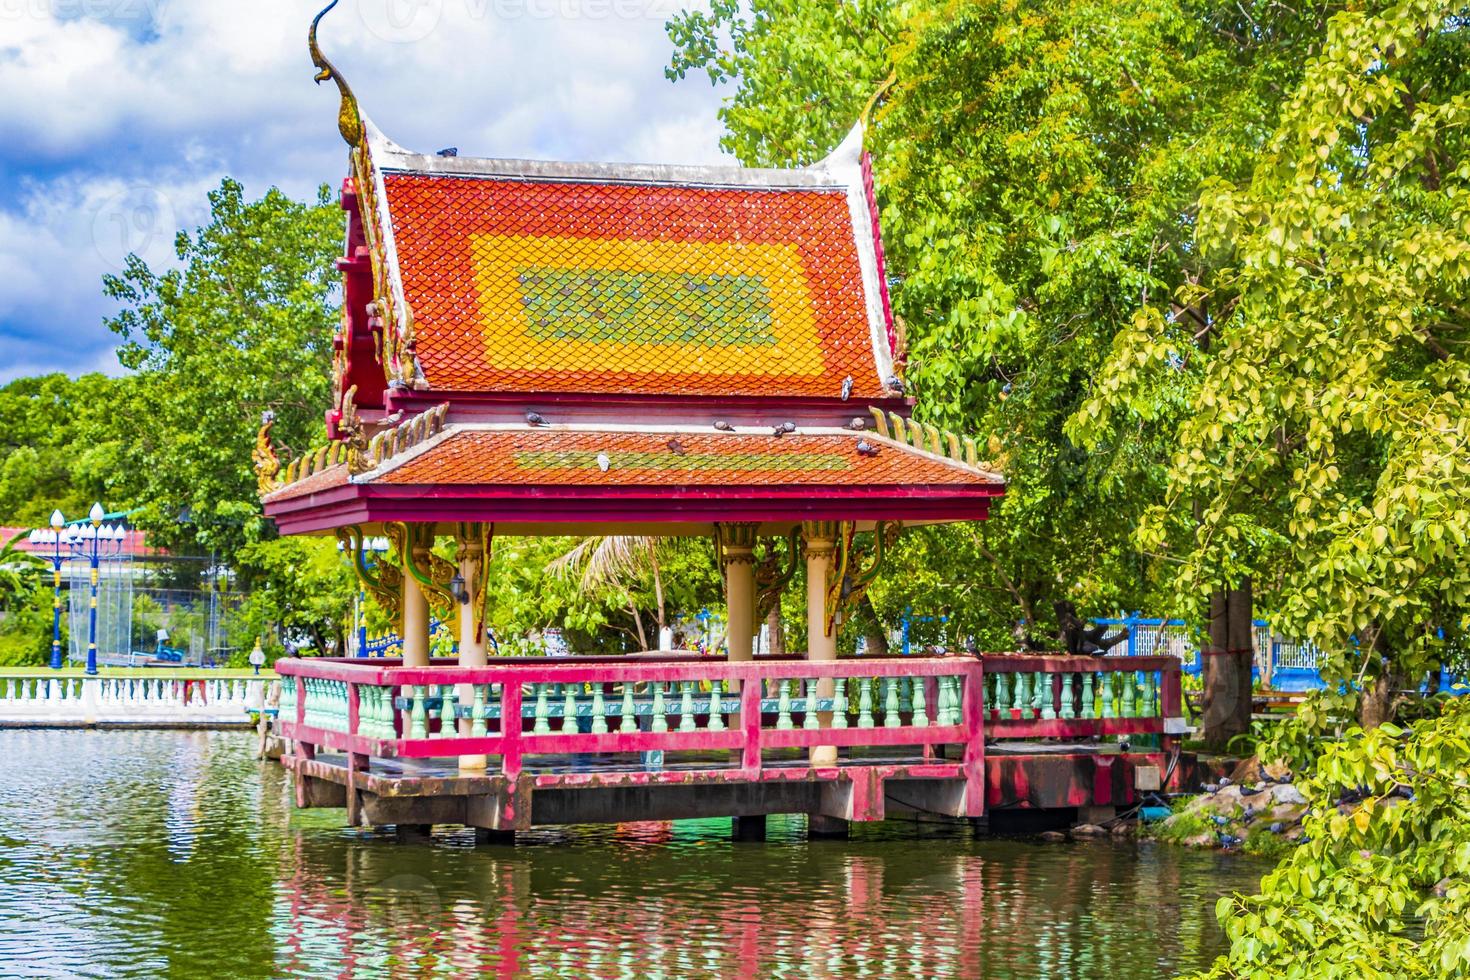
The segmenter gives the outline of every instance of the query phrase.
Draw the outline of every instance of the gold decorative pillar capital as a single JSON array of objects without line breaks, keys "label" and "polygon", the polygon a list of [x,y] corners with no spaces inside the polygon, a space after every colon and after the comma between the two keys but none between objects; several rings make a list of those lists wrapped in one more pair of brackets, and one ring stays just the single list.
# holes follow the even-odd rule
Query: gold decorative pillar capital
[{"label": "gold decorative pillar capital", "polygon": [[720,562],[724,567],[734,563],[754,565],[754,551],[758,538],[759,524],[752,522],[716,523],[716,531]]},{"label": "gold decorative pillar capital", "polygon": [[833,521],[802,521],[801,532],[807,555],[831,556],[841,536],[842,528],[841,522]]}]

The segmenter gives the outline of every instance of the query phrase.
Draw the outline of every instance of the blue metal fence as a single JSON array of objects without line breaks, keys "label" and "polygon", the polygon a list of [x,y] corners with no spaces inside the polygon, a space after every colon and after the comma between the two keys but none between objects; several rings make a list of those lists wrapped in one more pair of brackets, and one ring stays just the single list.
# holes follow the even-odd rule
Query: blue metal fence
[{"label": "blue metal fence", "polygon": [[[1254,620],[1255,660],[1252,671],[1253,679],[1263,680],[1273,690],[1285,692],[1302,692],[1326,688],[1320,672],[1320,649],[1310,642],[1287,639],[1273,634],[1266,620]],[[1121,618],[1100,618],[1093,621],[1101,626],[1129,628],[1129,636],[1125,646],[1114,649],[1109,655],[1173,655],[1180,659],[1184,673],[1197,676],[1202,670],[1200,648],[1194,633],[1187,628],[1182,620],[1151,618],[1135,613]],[[1448,670],[1441,670],[1440,690],[1459,695],[1470,694],[1470,680],[1452,675]]]}]

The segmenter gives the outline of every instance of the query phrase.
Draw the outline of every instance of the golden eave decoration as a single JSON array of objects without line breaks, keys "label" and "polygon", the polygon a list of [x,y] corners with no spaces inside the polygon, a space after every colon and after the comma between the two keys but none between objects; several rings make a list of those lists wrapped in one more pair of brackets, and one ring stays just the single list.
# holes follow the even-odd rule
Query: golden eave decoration
[{"label": "golden eave decoration", "polygon": [[340,0],[333,0],[314,17],[309,28],[308,44],[312,62],[319,69],[314,79],[318,84],[330,79],[338,86],[340,98],[338,121],[339,131],[349,147],[355,149],[364,141],[364,129],[356,97],[341,74],[322,52],[317,40],[318,24],[327,13],[336,7]]}]

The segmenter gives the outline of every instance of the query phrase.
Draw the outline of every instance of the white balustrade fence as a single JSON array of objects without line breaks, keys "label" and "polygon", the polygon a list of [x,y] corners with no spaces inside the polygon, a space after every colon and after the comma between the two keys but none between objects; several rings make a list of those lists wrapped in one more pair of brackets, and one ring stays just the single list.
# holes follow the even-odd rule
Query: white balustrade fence
[{"label": "white balustrade fence", "polygon": [[168,676],[90,677],[8,676],[0,673],[0,724],[71,725],[196,725],[208,727],[250,724],[252,713],[266,706],[273,678],[216,678]]}]

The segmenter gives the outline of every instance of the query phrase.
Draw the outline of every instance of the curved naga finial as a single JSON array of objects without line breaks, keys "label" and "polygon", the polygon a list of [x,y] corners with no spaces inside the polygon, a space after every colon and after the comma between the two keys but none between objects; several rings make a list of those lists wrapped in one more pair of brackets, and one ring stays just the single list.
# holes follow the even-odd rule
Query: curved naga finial
[{"label": "curved naga finial", "polygon": [[318,84],[329,79],[336,83],[341,97],[338,120],[339,132],[350,147],[356,148],[363,140],[363,128],[356,98],[341,74],[322,52],[317,41],[318,25],[324,15],[334,8],[341,0],[333,0],[312,19],[309,31],[308,44],[313,63],[319,70],[314,79]]}]

